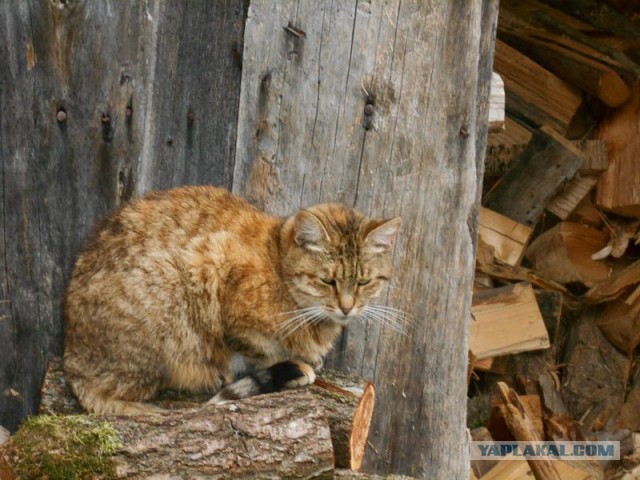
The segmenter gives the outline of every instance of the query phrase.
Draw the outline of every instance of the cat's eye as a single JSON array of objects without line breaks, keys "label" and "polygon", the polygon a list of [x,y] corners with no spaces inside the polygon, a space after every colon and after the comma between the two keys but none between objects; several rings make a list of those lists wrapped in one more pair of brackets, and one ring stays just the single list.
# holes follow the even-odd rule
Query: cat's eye
[{"label": "cat's eye", "polygon": [[371,281],[371,279],[361,279],[357,282],[359,286],[363,286],[369,284]]},{"label": "cat's eye", "polygon": [[335,286],[336,284],[336,280],[332,278],[321,278],[320,280],[324,283],[328,285]]}]

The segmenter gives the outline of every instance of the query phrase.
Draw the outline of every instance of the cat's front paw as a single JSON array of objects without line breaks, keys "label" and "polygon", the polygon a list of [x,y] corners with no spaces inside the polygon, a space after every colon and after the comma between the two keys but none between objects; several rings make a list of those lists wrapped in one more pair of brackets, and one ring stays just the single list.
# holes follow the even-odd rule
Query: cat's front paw
[{"label": "cat's front paw", "polygon": [[289,389],[309,385],[315,383],[316,376],[312,366],[304,362],[295,360],[290,361],[279,364],[289,370],[285,375],[287,379],[283,384],[284,387]]}]

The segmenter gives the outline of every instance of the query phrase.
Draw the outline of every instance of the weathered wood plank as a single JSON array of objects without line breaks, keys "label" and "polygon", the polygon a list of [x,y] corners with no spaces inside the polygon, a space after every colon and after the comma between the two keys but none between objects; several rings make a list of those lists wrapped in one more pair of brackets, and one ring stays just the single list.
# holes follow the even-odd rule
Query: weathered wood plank
[{"label": "weathered wood plank", "polygon": [[[285,214],[302,205],[323,201],[342,201],[372,215],[402,215],[406,227],[396,250],[397,281],[384,301],[419,318],[418,333],[408,338],[373,323],[356,323],[348,328],[331,364],[378,380],[380,402],[396,409],[375,415],[366,466],[378,471],[393,471],[433,478],[464,478],[469,474],[464,426],[466,354],[465,325],[468,317],[474,250],[467,222],[477,192],[476,129],[486,129],[487,113],[479,119],[476,101],[480,44],[481,6],[480,2],[360,2],[252,3],[246,27],[234,190],[270,212]],[[292,34],[283,29],[290,24],[306,34]],[[461,273],[454,279],[447,273],[453,269]]]},{"label": "weathered wood plank", "polygon": [[512,162],[512,166],[492,191],[487,194],[484,202],[485,206],[523,224],[531,226],[535,225],[547,204],[566,182],[574,176],[582,164],[582,153],[568,141],[562,138],[547,127],[543,127],[535,132],[533,139],[519,157]]},{"label": "weathered wood plank", "polygon": [[[212,182],[230,186],[235,144],[235,126],[240,85],[240,69],[233,65],[231,46],[242,40],[243,5],[236,2],[140,2],[133,4],[97,1],[55,2],[1,2],[0,9],[0,161],[2,165],[2,272],[1,276],[3,319],[0,323],[0,423],[13,429],[21,417],[37,408],[39,387],[49,354],[62,352],[61,298],[73,261],[96,219],[126,199],[150,189],[188,183]],[[189,126],[187,105],[196,116]],[[172,136],[175,148],[166,147],[167,137]]]}]

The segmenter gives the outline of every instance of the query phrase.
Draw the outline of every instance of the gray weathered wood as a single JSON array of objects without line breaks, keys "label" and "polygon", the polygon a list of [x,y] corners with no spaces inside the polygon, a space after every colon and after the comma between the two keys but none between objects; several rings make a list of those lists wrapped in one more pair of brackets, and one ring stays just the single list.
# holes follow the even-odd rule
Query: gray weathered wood
[{"label": "gray weathered wood", "polygon": [[242,51],[244,4],[240,2],[106,2],[101,0],[67,1],[0,2],[0,151],[2,200],[0,210],[0,348],[0,424],[13,429],[21,418],[37,408],[39,388],[49,354],[62,352],[61,298],[73,262],[96,219],[126,199],[151,189],[189,183],[214,183],[230,187],[235,150],[235,131],[241,72],[232,51]]},{"label": "gray weathered wood", "polygon": [[581,166],[583,161],[582,152],[569,141],[564,139],[548,128],[544,127],[535,132],[533,138],[521,155],[512,162],[512,166],[492,191],[487,194],[484,202],[485,206],[523,224],[534,226],[550,200],[566,182],[574,176]]},{"label": "gray weathered wood", "polygon": [[[396,277],[384,301],[415,316],[419,325],[415,334],[405,337],[375,323],[355,323],[347,329],[330,364],[377,381],[380,404],[390,406],[375,413],[365,467],[380,472],[396,471],[426,478],[468,478],[468,461],[465,426],[466,327],[469,314],[473,253],[471,228],[475,228],[472,209],[477,198],[478,162],[483,157],[487,118],[486,106],[476,103],[477,92],[488,92],[491,43],[481,45],[482,4],[478,2],[344,2],[286,1],[274,3],[252,3],[246,24],[243,73],[233,190],[272,213],[287,214],[304,205],[322,201],[338,201],[355,206],[367,214],[382,216],[402,215],[405,227],[395,253]],[[489,69],[478,82],[480,57]]]}]

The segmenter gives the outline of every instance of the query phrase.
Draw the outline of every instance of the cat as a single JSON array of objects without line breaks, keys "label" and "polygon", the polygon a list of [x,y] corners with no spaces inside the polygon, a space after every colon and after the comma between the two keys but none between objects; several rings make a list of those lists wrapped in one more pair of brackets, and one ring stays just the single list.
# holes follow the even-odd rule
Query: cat
[{"label": "cat", "polygon": [[213,403],[314,383],[316,369],[344,326],[367,317],[383,319],[384,311],[370,303],[382,292],[391,275],[393,246],[402,221],[398,217],[387,220],[369,219],[357,211],[341,204],[319,204],[282,219],[267,215],[225,190],[207,185],[154,192],[132,201],[106,217],[95,227],[84,252],[78,257],[64,298],[65,336],[64,370],[73,392],[87,411],[99,414],[131,415],[152,412],[158,408],[146,403],[162,389],[214,392]]}]

